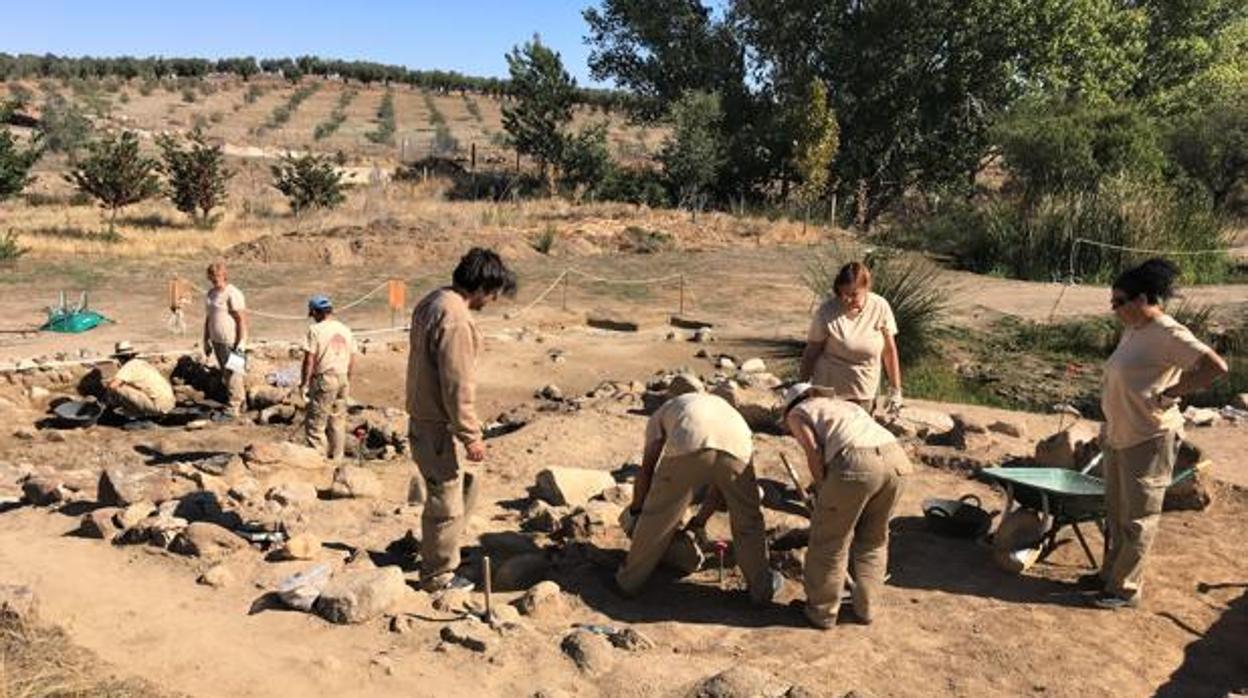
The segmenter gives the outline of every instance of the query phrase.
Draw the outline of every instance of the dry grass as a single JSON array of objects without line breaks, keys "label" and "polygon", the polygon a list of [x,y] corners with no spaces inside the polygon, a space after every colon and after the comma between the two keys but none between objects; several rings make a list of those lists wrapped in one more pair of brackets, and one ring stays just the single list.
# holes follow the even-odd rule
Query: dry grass
[{"label": "dry grass", "polygon": [[120,680],[112,676],[93,654],[72,644],[60,628],[26,624],[12,619],[0,620],[0,698],[75,698],[79,697],[144,698],[168,695],[143,682],[135,680]]}]

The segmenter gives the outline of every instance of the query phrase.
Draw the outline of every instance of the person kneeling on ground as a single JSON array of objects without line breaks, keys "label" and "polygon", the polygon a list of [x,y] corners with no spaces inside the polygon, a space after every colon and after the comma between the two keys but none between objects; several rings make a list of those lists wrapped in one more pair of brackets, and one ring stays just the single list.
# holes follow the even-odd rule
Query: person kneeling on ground
[{"label": "person kneeling on ground", "polygon": [[904,476],[912,472],[911,462],[892,434],[879,424],[859,405],[819,395],[818,389],[806,382],[791,385],[784,393],[784,424],[803,448],[815,491],[809,546],[805,561],[806,618],[816,627],[827,630],[835,625],[852,556],[854,584],[852,598],[854,615],[865,625],[873,619],[872,606],[884,582],[887,568],[889,522],[903,489]]},{"label": "person kneeling on ground", "polygon": [[671,398],[656,411],[647,424],[643,460],[629,511],[638,514],[627,559],[615,579],[623,594],[637,595],[666,553],[697,488],[708,484],[727,503],[736,559],[746,579],[752,601],[761,604],[769,602],[780,588],[782,577],[769,568],[763,514],[752,462],[752,432],[737,410],[719,396],[697,392]]},{"label": "person kneeling on ground", "polygon": [[137,358],[138,353],[128,340],[116,343],[113,356],[120,364],[119,371],[105,383],[107,401],[120,412],[130,417],[141,418],[156,417],[167,414],[174,409],[176,402],[171,384],[157,369],[147,362]]},{"label": "person kneeling on ground", "polygon": [[347,406],[351,378],[354,374],[356,360],[354,339],[351,330],[333,317],[332,301],[324,295],[317,295],[308,300],[309,316],[315,321],[309,328],[305,342],[300,391],[307,392],[305,415],[305,432],[307,445],[325,454],[326,450],[326,435],[328,431],[328,456],[332,459],[341,459],[344,455]]}]

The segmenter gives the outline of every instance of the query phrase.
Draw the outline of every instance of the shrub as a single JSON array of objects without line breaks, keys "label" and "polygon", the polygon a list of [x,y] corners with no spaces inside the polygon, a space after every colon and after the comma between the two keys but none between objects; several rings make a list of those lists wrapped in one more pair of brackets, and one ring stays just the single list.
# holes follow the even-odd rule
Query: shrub
[{"label": "shrub", "polygon": [[168,135],[159,136],[157,142],[163,157],[162,170],[168,178],[168,195],[176,209],[190,216],[197,226],[208,228],[214,226],[220,216],[213,216],[212,211],[225,203],[227,192],[227,182],[235,174],[225,167],[222,145],[208,145],[201,129],[196,129],[189,136],[185,145],[178,139]]},{"label": "shrub", "polygon": [[630,251],[642,254],[651,254],[660,252],[670,249],[673,245],[673,239],[671,235],[661,230],[651,230],[635,226],[630,226],[623,230],[621,247],[625,251]]},{"label": "shrub", "polygon": [[[898,329],[898,352],[903,366],[908,366],[933,353],[937,345],[937,335],[942,325],[949,303],[949,293],[940,280],[941,271],[937,266],[918,256],[901,254],[883,250],[869,251],[862,260],[872,271],[872,290],[890,303]],[[857,258],[834,246],[828,251],[816,254],[808,266],[804,276],[805,283],[818,298],[825,298],[832,294],[836,275],[842,265]]]},{"label": "shrub", "polygon": [[28,252],[28,249],[20,246],[18,242],[18,236],[14,231],[10,230],[0,237],[0,263],[12,263]]},{"label": "shrub", "polygon": [[543,232],[536,237],[531,243],[534,250],[544,255],[549,255],[557,238],[557,233],[553,226],[547,225]]},{"label": "shrub", "polygon": [[1248,213],[1248,149],[1248,96],[1236,100],[1209,105],[1180,119],[1168,134],[1167,145],[1170,157],[1186,176],[1198,183],[1207,191],[1216,207],[1229,212]]},{"label": "shrub", "polygon": [[259,97],[263,95],[264,91],[260,86],[253,84],[248,87],[243,96],[243,99],[246,104],[251,104],[257,101]]},{"label": "shrub", "polygon": [[388,90],[385,94],[379,107],[377,113],[378,127],[373,131],[365,134],[366,138],[373,143],[382,144],[392,144],[396,130],[395,113],[392,92]]},{"label": "shrub", "polygon": [[46,100],[43,106],[40,128],[44,147],[51,152],[58,152],[74,157],[77,153],[92,137],[92,126],[90,120],[78,106],[58,95],[54,95]]},{"label": "shrub", "polygon": [[569,190],[584,189],[591,189],[602,183],[612,164],[607,144],[607,124],[601,123],[587,127],[575,135],[566,137],[560,157],[559,169],[561,186]]},{"label": "shrub", "polygon": [[298,157],[288,154],[283,156],[280,163],[270,166],[274,180],[273,184],[288,200],[293,212],[298,215],[309,209],[321,208],[332,209],[341,204],[345,199],[342,174],[328,158],[310,153]]},{"label": "shrub", "polygon": [[[42,150],[37,143],[25,146],[21,146],[9,129],[0,127],[0,202],[20,193],[34,179],[30,174],[30,170],[42,154]],[[0,104],[0,123],[3,123],[8,108]]]},{"label": "shrub", "polygon": [[652,168],[642,167],[617,167],[609,168],[595,191],[598,199],[625,202],[656,208],[670,206],[671,199],[662,174]]},{"label": "shrub", "polygon": [[438,124],[435,130],[435,134],[431,145],[432,155],[435,157],[444,157],[452,155],[458,152],[460,148],[458,140],[454,138],[449,128],[444,124]]},{"label": "shrub", "polygon": [[143,156],[140,152],[138,138],[133,131],[124,131],[119,134],[111,134],[87,145],[88,155],[64,176],[67,181],[97,200],[101,206],[109,211],[108,233],[115,234],[115,220],[118,213],[124,207],[151,197],[159,192],[159,182],[156,173],[158,166],[156,161]]}]

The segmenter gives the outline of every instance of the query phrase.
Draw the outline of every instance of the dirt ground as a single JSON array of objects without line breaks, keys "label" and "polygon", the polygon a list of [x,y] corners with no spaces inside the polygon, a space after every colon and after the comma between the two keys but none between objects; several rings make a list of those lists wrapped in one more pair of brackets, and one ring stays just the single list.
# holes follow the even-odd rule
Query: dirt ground
[{"label": "dirt ground", "polygon": [[[890,585],[881,619],[870,627],[848,625],[826,634],[806,628],[790,602],[801,597],[801,585],[791,579],[773,607],[753,610],[740,592],[719,589],[713,572],[655,586],[639,600],[619,600],[603,584],[625,545],[616,530],[593,540],[602,552],[579,564],[561,565],[554,576],[572,601],[566,615],[530,622],[520,636],[505,638],[484,654],[439,645],[438,634],[450,617],[416,597],[405,610],[415,621],[411,633],[392,634],[385,619],[353,627],[333,626],[313,615],[252,607],[282,577],[312,563],[265,562],[248,550],[228,560],[240,583],[218,591],[194,583],[206,564],[146,546],[116,547],[68,535],[79,524],[75,512],[16,507],[0,515],[0,581],[31,584],[40,595],[43,615],[122,674],[193,695],[424,695],[472,686],[479,695],[682,695],[707,676],[738,664],[765,670],[820,695],[839,696],[853,689],[876,695],[1212,696],[1248,685],[1244,632],[1248,627],[1248,564],[1239,553],[1248,525],[1248,492],[1221,484],[1211,510],[1167,514],[1150,571],[1148,597],[1140,611],[1110,614],[1085,608],[1068,583],[1085,569],[1082,554],[1072,543],[1022,577],[996,571],[985,547],[935,536],[921,522],[922,498],[977,493],[997,509],[1001,495],[957,472],[921,466],[909,483],[894,526]],[[693,357],[698,344],[668,340],[661,325],[635,334],[601,332],[545,316],[527,333],[501,316],[504,308],[485,320],[488,342],[481,373],[483,415],[534,403],[531,392],[552,381],[570,395],[586,392],[603,380],[643,380],[658,370],[684,365],[710,373],[709,362]],[[567,465],[613,471],[638,460],[643,421],[628,402],[606,401],[572,413],[538,412],[524,429],[491,441],[482,508],[473,519],[469,560],[484,551],[500,557],[517,546],[518,501],[544,466]],[[106,465],[151,473],[182,457],[238,451],[249,442],[292,437],[293,427],[228,426],[199,431],[124,432],[103,427],[69,434],[66,442],[22,441],[0,434],[0,459],[12,469],[27,464],[91,473]],[[385,562],[387,547],[419,524],[419,510],[403,504],[411,465],[399,460],[372,465],[386,486],[381,501],[319,501],[308,514],[326,542],[325,559],[339,559],[356,547]],[[655,648],[637,653],[618,652],[613,668],[593,676],[577,670],[560,651],[560,641],[576,622],[634,627],[655,642]],[[398,405],[403,354],[380,346],[364,356],[355,398],[370,404]],[[1233,456],[1248,444],[1241,429],[1221,427],[1192,434],[1217,454],[1219,478],[1243,468]],[[715,351],[765,356],[774,345],[752,336],[772,319],[756,318],[751,332],[725,332]],[[797,450],[780,436],[758,436],[760,476],[783,482],[776,452]],[[1056,418],[975,408],[927,405],[1024,422],[1030,434],[1048,433]],[[1031,441],[1000,436],[992,455],[1026,454]],[[17,406],[5,423],[29,423],[37,414],[11,395]],[[793,515],[768,511],[769,526],[792,522]],[[327,470],[302,474],[324,488],[330,476]],[[720,514],[711,529],[725,535],[726,523]]]}]

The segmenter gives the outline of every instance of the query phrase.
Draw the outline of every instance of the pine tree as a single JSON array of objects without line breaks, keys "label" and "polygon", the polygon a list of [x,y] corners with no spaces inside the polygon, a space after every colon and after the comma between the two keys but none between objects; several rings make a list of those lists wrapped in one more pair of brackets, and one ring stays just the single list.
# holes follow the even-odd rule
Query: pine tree
[{"label": "pine tree", "polygon": [[829,106],[827,90],[822,81],[815,79],[809,83],[805,101],[800,105],[795,134],[794,164],[803,181],[795,193],[805,209],[804,227],[809,218],[810,209],[821,201],[828,191],[832,165],[839,147],[839,127],[834,113]]},{"label": "pine tree", "polygon": [[573,105],[576,95],[575,82],[565,70],[558,53],[543,45],[536,35],[532,41],[514,49],[506,57],[510,71],[512,92],[516,99],[515,105],[502,108],[503,124],[512,145],[521,154],[530,156],[537,162],[539,170],[549,189],[553,191],[553,176],[549,166],[560,161],[564,143],[563,129],[571,122]]},{"label": "pine tree", "polygon": [[109,210],[108,231],[110,236],[115,234],[115,221],[119,211],[126,206],[147,199],[159,192],[159,181],[156,173],[158,166],[156,160],[145,157],[140,153],[138,137],[131,131],[124,131],[119,134],[109,134],[87,145],[87,155],[66,174],[65,179],[80,190],[96,199],[104,209]]}]

